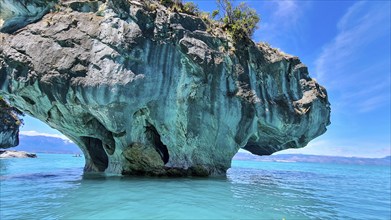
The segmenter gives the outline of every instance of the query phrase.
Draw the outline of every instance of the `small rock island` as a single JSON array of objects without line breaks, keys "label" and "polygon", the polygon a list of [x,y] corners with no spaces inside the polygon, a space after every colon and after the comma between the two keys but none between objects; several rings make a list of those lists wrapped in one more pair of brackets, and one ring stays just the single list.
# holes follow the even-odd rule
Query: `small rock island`
[{"label": "small rock island", "polygon": [[0,158],[35,158],[38,156],[34,153],[29,153],[24,151],[20,151],[4,150],[0,150]]},{"label": "small rock island", "polygon": [[[326,90],[310,77],[307,68],[297,57],[286,54],[263,43],[255,43],[249,39],[240,43],[236,42],[223,30],[199,16],[172,10],[159,1],[112,0],[72,1],[38,0],[27,1],[3,0],[0,9],[0,94],[19,110],[40,120],[63,133],[81,148],[86,158],[85,172],[103,172],[130,175],[177,176],[199,176],[224,175],[231,164],[231,159],[241,148],[257,155],[268,155],[284,149],[305,147],[312,139],[324,133],[330,122],[330,107]],[[16,143],[15,132],[2,137],[1,141]]]}]

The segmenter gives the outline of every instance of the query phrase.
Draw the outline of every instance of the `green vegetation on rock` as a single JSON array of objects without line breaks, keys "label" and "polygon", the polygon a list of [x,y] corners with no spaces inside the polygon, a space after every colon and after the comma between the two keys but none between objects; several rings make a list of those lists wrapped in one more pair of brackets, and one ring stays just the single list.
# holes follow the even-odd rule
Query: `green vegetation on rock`
[{"label": "green vegetation on rock", "polygon": [[217,0],[218,6],[219,4],[219,9],[212,12],[212,17],[214,18],[218,16],[220,17],[220,20],[223,24],[222,28],[230,33],[235,41],[251,38],[254,32],[257,28],[257,25],[260,20],[260,18],[256,11],[248,6],[247,4],[243,2],[236,6],[233,5],[233,0]]},{"label": "green vegetation on rock", "polygon": [[[234,41],[235,42],[244,41],[251,38],[258,26],[257,25],[260,21],[260,17],[255,10],[249,7],[246,3],[242,2],[236,6],[234,4],[234,0],[216,0],[218,9],[214,10],[211,14],[206,12],[201,12],[196,4],[192,2],[183,3],[182,0],[159,0],[159,3],[167,7],[173,11],[201,17],[209,26],[216,26],[221,28],[229,33]],[[148,9],[152,11],[157,9],[157,5],[152,0],[147,2]],[[212,27],[208,28],[211,29]]]}]

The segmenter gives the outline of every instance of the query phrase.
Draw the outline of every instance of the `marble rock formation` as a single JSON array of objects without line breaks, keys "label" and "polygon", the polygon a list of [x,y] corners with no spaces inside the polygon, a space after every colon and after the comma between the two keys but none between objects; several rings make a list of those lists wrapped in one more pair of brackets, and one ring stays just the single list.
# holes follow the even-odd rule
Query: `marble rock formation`
[{"label": "marble rock formation", "polygon": [[[0,40],[0,95],[6,96],[12,104],[25,113],[37,118],[66,135],[83,150],[86,160],[85,171],[139,175],[196,176],[223,175],[230,166],[232,157],[242,148],[258,155],[268,155],[284,149],[305,147],[310,140],[324,133],[329,122],[330,110],[326,90],[310,77],[306,68],[297,57],[285,54],[264,44],[256,44],[251,41],[234,44],[229,35],[217,28],[211,28],[209,23],[196,16],[176,12],[154,1],[109,0],[105,1],[52,1],[36,0],[26,1],[25,10],[6,7],[10,4],[2,4],[1,18],[3,25]],[[50,8],[42,7],[41,2],[49,2],[55,6]],[[15,10],[4,17],[3,10]],[[15,0],[1,0],[13,4]],[[17,22],[16,26],[10,26],[10,22]]]},{"label": "marble rock formation", "polygon": [[29,153],[24,151],[20,151],[4,150],[0,150],[0,158],[37,158],[37,155],[34,153]]},{"label": "marble rock formation", "polygon": [[0,99],[0,149],[3,148],[8,148],[17,146],[19,143],[19,126],[21,125],[21,121],[20,120],[13,110],[13,108],[9,106],[9,105],[1,96]]}]

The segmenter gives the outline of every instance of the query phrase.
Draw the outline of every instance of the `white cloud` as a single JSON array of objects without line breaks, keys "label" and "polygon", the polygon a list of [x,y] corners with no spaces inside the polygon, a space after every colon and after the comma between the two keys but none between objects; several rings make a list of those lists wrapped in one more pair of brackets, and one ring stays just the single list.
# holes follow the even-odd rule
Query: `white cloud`
[{"label": "white cloud", "polygon": [[386,104],[390,97],[389,91],[390,85],[390,79],[388,71],[390,56],[386,57],[379,57],[375,60],[367,54],[375,50],[371,47],[383,44],[387,46],[387,42],[380,42],[381,40],[385,41],[390,32],[390,12],[384,8],[389,8],[389,3],[357,2],[347,10],[345,14],[338,23],[337,27],[339,31],[332,41],[324,47],[322,52],[315,62],[315,78],[330,91],[337,91],[342,94],[336,105],[343,107],[349,106],[349,112],[353,108],[360,112],[368,112]]},{"label": "white cloud", "polygon": [[338,23],[337,26],[339,30],[343,29],[348,26],[351,21],[355,20],[356,17],[358,17],[357,15],[361,10],[364,7],[365,3],[364,1],[359,1],[361,2],[358,2],[349,8],[348,10]]},{"label": "white cloud", "polygon": [[300,12],[298,9],[298,5],[296,1],[294,0],[287,0],[283,1],[279,0],[280,1],[273,1],[276,3],[277,7],[277,8],[274,14],[274,19],[281,20],[289,19],[285,21],[292,22],[296,22],[300,14]]},{"label": "white cloud", "polygon": [[331,139],[323,139],[325,138],[312,141],[306,147],[297,149],[290,149],[281,151],[274,154],[307,154],[318,155],[335,156],[356,157],[379,158],[391,155],[391,149],[389,144],[381,143],[376,143],[376,141],[356,141],[348,139],[337,139],[339,140]]},{"label": "white cloud", "polygon": [[389,103],[390,101],[389,95],[388,94],[384,94],[382,95],[378,95],[372,96],[367,98],[361,102],[357,104],[358,108],[358,110],[360,113],[364,113],[369,112],[376,109],[381,106],[382,106],[386,103]]},{"label": "white cloud", "polygon": [[[373,7],[368,10],[365,15],[358,15],[357,12],[353,13],[351,12],[352,8],[361,11],[361,7],[364,7],[368,9],[362,2],[358,2],[349,9],[349,16],[345,15],[338,24],[340,31],[333,41],[324,48],[322,53],[316,61],[315,65],[316,67],[316,76],[318,80],[321,80],[328,75],[330,75],[330,69],[337,69],[349,65],[358,56],[355,53],[363,49],[363,47],[369,43],[390,29],[384,28],[384,21],[389,18],[386,13],[382,13],[382,7]],[[357,15],[357,18],[352,18],[352,14]],[[368,17],[369,14],[373,16]],[[369,19],[362,19],[367,18]]]},{"label": "white cloud", "polygon": [[275,47],[284,48],[294,45],[295,48],[298,48],[299,42],[303,42],[303,34],[302,27],[304,23],[303,18],[306,10],[310,4],[309,2],[300,2],[299,6],[298,1],[294,0],[277,0],[273,1],[264,1],[260,7],[262,9],[274,12],[268,17],[264,18],[261,10],[261,18],[260,29],[256,32],[254,36],[255,40],[259,40],[268,42]]},{"label": "white cloud", "polygon": [[73,143],[69,138],[64,135],[56,134],[43,133],[35,131],[21,131],[19,132],[21,135],[32,136],[41,136],[48,137],[59,138],[67,142]]}]

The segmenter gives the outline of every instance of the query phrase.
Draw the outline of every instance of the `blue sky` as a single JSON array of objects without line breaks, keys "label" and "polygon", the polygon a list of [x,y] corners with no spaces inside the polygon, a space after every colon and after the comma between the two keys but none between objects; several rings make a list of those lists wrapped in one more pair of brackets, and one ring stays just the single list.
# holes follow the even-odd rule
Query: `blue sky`
[{"label": "blue sky", "polygon": [[[390,113],[390,79],[391,67],[390,59],[391,5],[390,1],[301,1],[289,0],[285,1],[246,1],[250,6],[256,9],[261,16],[261,21],[258,29],[253,36],[254,40],[267,42],[287,53],[299,56],[302,62],[308,66],[311,76],[327,89],[332,109],[331,124],[325,134],[311,142],[305,149],[283,151],[282,153],[297,153],[327,155],[371,157],[383,157],[391,154],[390,143]],[[30,117],[25,117],[25,124],[22,128],[22,133],[28,131],[35,131],[41,133],[60,134],[37,120]],[[194,1],[203,11],[211,11],[215,9],[216,5],[214,0]]]}]

